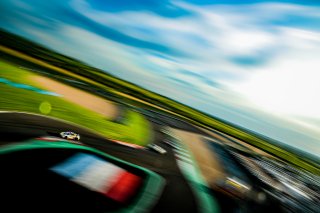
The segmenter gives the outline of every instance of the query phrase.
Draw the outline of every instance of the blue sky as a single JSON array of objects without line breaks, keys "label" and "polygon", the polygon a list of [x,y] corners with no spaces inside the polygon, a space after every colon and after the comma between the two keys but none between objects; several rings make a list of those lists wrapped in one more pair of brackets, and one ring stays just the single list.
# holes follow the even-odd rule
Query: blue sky
[{"label": "blue sky", "polygon": [[106,1],[92,0],[58,0],[54,1],[30,0],[0,1],[0,27],[40,43],[59,52],[78,59],[109,72],[114,75],[171,98],[210,114],[242,126],[316,155],[320,157],[320,95],[320,76],[319,72],[320,62],[320,3],[316,1],[282,1],[272,2],[253,0],[244,1],[220,0],[214,1],[204,0],[200,1],[192,0],[182,1],[160,0],[110,0]]}]

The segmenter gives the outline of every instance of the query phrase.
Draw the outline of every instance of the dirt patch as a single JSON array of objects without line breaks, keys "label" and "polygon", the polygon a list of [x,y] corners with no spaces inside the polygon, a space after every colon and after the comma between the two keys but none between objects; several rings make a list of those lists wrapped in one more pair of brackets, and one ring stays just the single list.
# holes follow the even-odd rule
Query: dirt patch
[{"label": "dirt patch", "polygon": [[71,102],[79,105],[85,108],[89,109],[102,115],[109,119],[114,119],[117,115],[117,106],[114,104],[100,97],[70,86],[51,79],[46,77],[40,76],[34,76],[32,79],[42,87],[48,90],[59,94],[63,96],[67,100]]},{"label": "dirt patch", "polygon": [[196,161],[205,180],[208,184],[209,185],[213,185],[219,180],[225,177],[225,174],[223,169],[219,163],[218,158],[216,157],[214,152],[210,151],[210,147],[208,147],[206,143],[202,140],[204,138],[201,135],[185,131],[176,129],[172,129],[175,134],[181,139],[181,142],[185,144],[192,153]]}]

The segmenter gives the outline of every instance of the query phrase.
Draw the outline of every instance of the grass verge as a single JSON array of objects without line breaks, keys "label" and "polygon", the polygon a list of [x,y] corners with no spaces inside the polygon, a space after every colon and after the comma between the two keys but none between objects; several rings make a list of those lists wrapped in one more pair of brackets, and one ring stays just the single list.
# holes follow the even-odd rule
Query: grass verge
[{"label": "grass verge", "polygon": [[144,146],[151,140],[152,135],[150,125],[146,119],[139,113],[131,111],[125,112],[125,123],[123,124],[116,123],[108,120],[101,115],[90,110],[70,102],[61,97],[38,93],[36,90],[30,89],[30,86],[37,89],[37,84],[30,79],[35,74],[21,69],[7,62],[0,61],[0,78],[10,81],[10,84],[0,83],[0,110],[17,111],[23,111],[41,114],[39,109],[42,102],[50,103],[51,109],[48,115],[54,117],[78,124],[93,130],[103,135],[108,138],[124,141]]}]

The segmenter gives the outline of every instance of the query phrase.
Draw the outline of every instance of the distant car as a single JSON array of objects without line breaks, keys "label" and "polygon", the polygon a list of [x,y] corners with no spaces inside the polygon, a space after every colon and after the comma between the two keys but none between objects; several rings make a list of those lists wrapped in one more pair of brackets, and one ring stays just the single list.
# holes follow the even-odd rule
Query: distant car
[{"label": "distant car", "polygon": [[149,144],[148,143],[147,148],[157,152],[161,154],[165,154],[168,152],[166,150],[159,146],[155,144]]},{"label": "distant car", "polygon": [[61,132],[60,135],[62,138],[70,140],[78,140],[79,142],[80,138],[80,135],[76,133],[69,131],[67,132]]}]

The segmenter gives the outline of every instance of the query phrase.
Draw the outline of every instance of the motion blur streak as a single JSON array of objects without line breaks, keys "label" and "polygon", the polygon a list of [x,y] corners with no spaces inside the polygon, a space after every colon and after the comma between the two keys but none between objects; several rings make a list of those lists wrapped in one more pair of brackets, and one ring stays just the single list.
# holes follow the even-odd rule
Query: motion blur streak
[{"label": "motion blur streak", "polygon": [[320,70],[320,2],[305,0],[281,0],[277,2],[261,0],[161,0],[59,0],[47,2],[40,0],[9,0],[0,2],[0,171],[0,195],[2,199],[1,212],[7,208],[11,212],[46,212],[50,210],[57,212],[198,212],[202,213],[215,212],[261,212],[304,213],[319,212],[320,202]]}]

